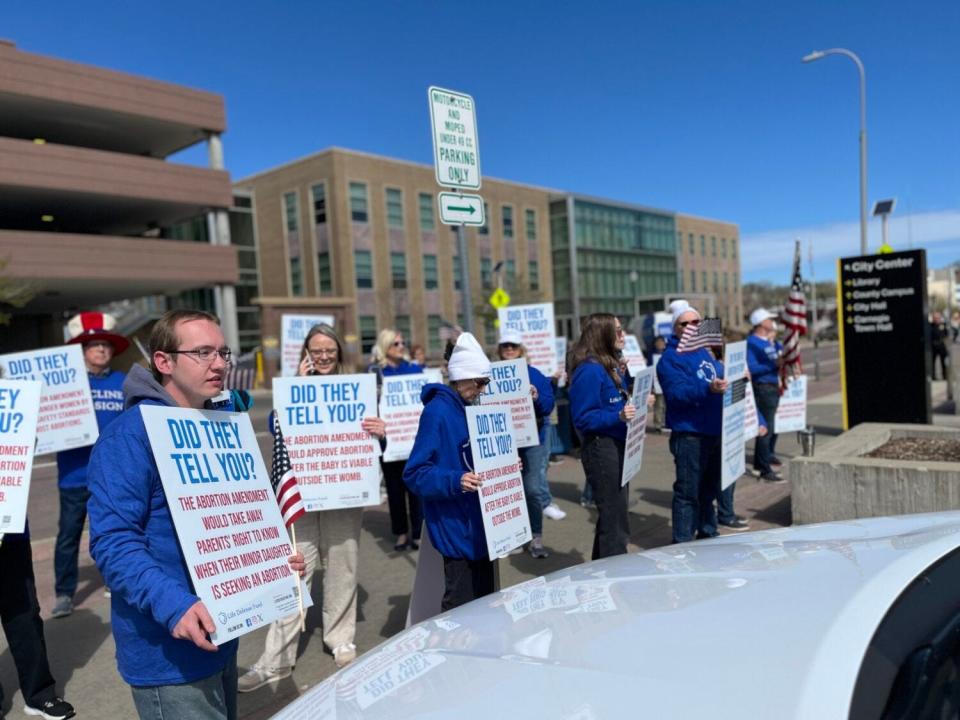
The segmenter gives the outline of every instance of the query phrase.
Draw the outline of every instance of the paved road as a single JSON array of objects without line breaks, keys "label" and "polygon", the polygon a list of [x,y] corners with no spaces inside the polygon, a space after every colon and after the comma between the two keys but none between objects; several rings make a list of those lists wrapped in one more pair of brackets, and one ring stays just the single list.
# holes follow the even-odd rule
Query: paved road
[{"label": "paved road", "polygon": [[[116,672],[109,616],[109,600],[103,596],[102,582],[86,551],[82,552],[77,611],[66,619],[48,619],[53,602],[52,556],[58,509],[55,468],[50,462],[40,462],[34,472],[29,514],[34,540],[34,563],[48,646],[54,675],[82,717],[125,718],[134,716],[130,693]],[[361,652],[370,649],[403,628],[417,553],[394,553],[386,504],[365,511],[359,571],[360,601],[357,644]],[[569,515],[562,521],[545,520],[545,544],[551,553],[548,559],[535,560],[523,554],[500,561],[503,587],[590,559],[595,513],[578,505],[584,475],[578,461],[568,456],[549,470],[555,500]],[[669,516],[673,467],[665,435],[650,435],[646,443],[643,471],[631,484],[631,543],[638,548],[655,548],[670,541]],[[314,589],[315,608],[308,612],[307,632],[301,640],[299,662],[292,678],[240,698],[240,715],[245,718],[266,718],[294,697],[337,669],[323,648],[319,630],[319,582]],[[737,483],[737,512],[750,518],[752,529],[790,524],[789,486],[764,485],[747,476]],[[840,426],[838,365],[835,346],[821,349],[821,381],[811,383],[810,418],[822,434],[838,434]],[[5,641],[0,640],[0,680],[8,690],[7,712],[18,716],[23,709],[13,666]],[[253,662],[262,648],[265,629],[243,637],[240,647],[240,666]],[[256,427],[264,427],[270,396],[260,395],[251,417]],[[787,459],[799,451],[793,435],[782,438],[778,452]],[[264,432],[259,439],[265,456],[270,457],[269,436]]]}]

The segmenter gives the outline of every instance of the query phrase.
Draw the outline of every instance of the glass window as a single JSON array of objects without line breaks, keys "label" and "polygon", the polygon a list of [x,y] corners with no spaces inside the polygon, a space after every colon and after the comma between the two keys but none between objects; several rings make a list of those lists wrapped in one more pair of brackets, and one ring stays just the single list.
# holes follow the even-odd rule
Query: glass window
[{"label": "glass window", "polygon": [[481,285],[484,290],[493,289],[492,274],[493,276],[492,267],[492,259],[488,257],[481,257]]},{"label": "glass window", "polygon": [[461,258],[459,255],[452,257],[453,263],[454,287],[457,291],[462,289],[462,276],[463,270]]},{"label": "glass window", "polygon": [[437,259],[437,255],[425,254],[423,258],[424,287],[428,290],[438,289],[439,285],[439,281]]},{"label": "glass window", "polygon": [[302,296],[304,292],[301,251],[301,245],[299,231],[298,198],[296,191],[283,194],[284,205],[288,263],[290,279],[290,293],[294,296]]},{"label": "glass window", "polygon": [[427,320],[428,328],[428,348],[430,352],[439,352],[442,347],[442,341],[440,336],[441,318],[439,315],[428,315]]},{"label": "glass window", "polygon": [[409,315],[398,315],[395,319],[395,328],[399,333],[403,335],[408,347],[412,344],[411,337],[411,320]]},{"label": "glass window", "polygon": [[711,253],[712,257],[717,257],[717,242],[715,236],[710,236],[711,246]]},{"label": "glass window", "polygon": [[702,285],[702,292],[709,292],[708,277],[708,273],[704,270],[701,275]]},{"label": "glass window", "polygon": [[349,191],[351,215],[352,222],[360,222],[364,223],[368,222],[368,211],[367,188],[366,183],[356,182],[349,183]]},{"label": "glass window", "polygon": [[359,316],[359,323],[361,346],[361,350],[364,355],[371,353],[377,338],[377,325],[375,316]]},{"label": "glass window", "polygon": [[392,285],[394,289],[407,289],[407,278],[406,257],[405,253],[399,252],[391,252],[391,269]]},{"label": "glass window", "polygon": [[387,220],[389,227],[403,229],[403,208],[402,191],[394,188],[387,188],[385,192],[386,198]]},{"label": "glass window", "polygon": [[689,254],[693,255],[695,251],[695,247],[694,234],[692,233],[688,233]]},{"label": "glass window", "polygon": [[536,240],[537,236],[537,232],[536,211],[532,209],[525,209],[525,216],[526,236],[527,240]]},{"label": "glass window", "polygon": [[325,295],[333,294],[332,274],[331,261],[329,252],[320,252],[317,256],[317,260],[319,287],[320,294]]},{"label": "glass window", "polygon": [[297,196],[297,192],[289,192],[284,194],[285,219],[287,232],[298,232],[298,217]]},{"label": "glass window", "polygon": [[516,271],[516,263],[513,259],[505,261],[505,270],[508,287],[512,288],[515,287]]},{"label": "glass window", "polygon": [[373,289],[373,268],[372,255],[370,251],[362,250],[354,250],[355,261],[356,283],[358,289]]},{"label": "glass window", "polygon": [[735,260],[737,257],[737,242],[736,238],[731,238],[731,257]]},{"label": "glass window", "polygon": [[729,274],[725,272],[722,276],[723,278],[723,290],[725,293],[729,291]]},{"label": "glass window", "polygon": [[435,230],[435,225],[433,199],[432,195],[428,193],[420,193],[418,197],[419,201],[419,221],[421,230]]},{"label": "glass window", "polygon": [[538,261],[529,261],[529,279],[530,289],[535,291],[540,290]]},{"label": "glass window", "polygon": [[514,237],[513,214],[513,210],[512,206],[504,205],[502,208],[502,233],[504,238],[510,238]]},{"label": "glass window", "polygon": [[719,285],[718,274],[715,270],[712,274],[712,278],[713,282],[712,288],[713,292],[719,292]]},{"label": "glass window", "polygon": [[696,292],[697,290],[696,275],[695,271],[690,271],[690,292]]},{"label": "glass window", "polygon": [[706,240],[704,235],[699,235],[700,245],[700,253],[701,257],[706,257]]},{"label": "glass window", "polygon": [[720,244],[721,242],[721,257],[726,259],[727,255],[727,242],[726,238],[721,237]]},{"label": "glass window", "polygon": [[325,188],[324,184],[311,185],[311,191],[313,204],[314,220],[315,224],[322,224],[326,222],[326,211]]},{"label": "glass window", "polygon": [[497,329],[494,324],[494,320],[489,318],[484,320],[484,335],[485,345],[492,346],[496,345],[498,340]]},{"label": "glass window", "polygon": [[484,224],[478,227],[478,234],[483,235],[489,235],[489,225],[490,221],[489,208],[488,203],[484,202]]}]

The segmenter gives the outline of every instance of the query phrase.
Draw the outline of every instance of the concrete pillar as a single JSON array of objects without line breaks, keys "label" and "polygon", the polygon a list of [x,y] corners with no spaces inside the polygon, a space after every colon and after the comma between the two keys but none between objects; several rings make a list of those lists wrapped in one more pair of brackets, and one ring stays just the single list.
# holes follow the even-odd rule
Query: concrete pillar
[{"label": "concrete pillar", "polygon": [[[217,313],[221,321],[221,327],[228,346],[239,354],[239,339],[235,287],[231,285],[215,285],[214,294]],[[231,242],[228,211],[224,209],[216,209],[208,213],[208,227],[211,244],[229,246]],[[222,141],[219,134],[212,133],[207,136],[209,166],[213,169],[224,170],[224,165]]]}]

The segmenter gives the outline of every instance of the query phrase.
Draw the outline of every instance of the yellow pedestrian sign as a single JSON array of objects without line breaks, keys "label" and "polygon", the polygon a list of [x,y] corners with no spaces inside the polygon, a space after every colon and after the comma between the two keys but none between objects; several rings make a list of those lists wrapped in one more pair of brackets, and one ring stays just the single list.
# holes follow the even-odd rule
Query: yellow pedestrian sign
[{"label": "yellow pedestrian sign", "polygon": [[497,309],[508,306],[510,303],[511,297],[501,288],[497,288],[491,295],[488,301],[490,305]]}]

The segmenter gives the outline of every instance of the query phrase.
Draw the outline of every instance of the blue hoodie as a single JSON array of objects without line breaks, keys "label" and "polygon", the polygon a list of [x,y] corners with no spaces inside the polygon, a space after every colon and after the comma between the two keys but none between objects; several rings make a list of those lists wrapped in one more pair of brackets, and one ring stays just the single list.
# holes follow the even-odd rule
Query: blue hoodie
[{"label": "blue hoodie", "polygon": [[555,401],[552,384],[541,372],[531,365],[528,366],[530,384],[537,389],[538,395],[537,399],[533,402],[536,418],[540,427],[544,426],[543,419],[550,415],[554,409]]},{"label": "blue hoodie", "polygon": [[625,442],[627,426],[619,417],[625,405],[627,380],[621,373],[622,390],[616,385],[602,365],[595,359],[589,358],[577,366],[570,380],[569,389],[570,410],[574,426],[582,436],[595,435],[607,436]]},{"label": "blue hoodie", "polygon": [[[122,388],[126,377],[126,373],[108,370],[101,375],[88,374],[89,383],[99,431],[101,434],[110,422],[119,417],[124,408],[123,392]],[[86,471],[92,449],[91,445],[62,451],[57,454],[58,484],[61,489],[87,488]]]},{"label": "blue hoodie", "polygon": [[676,432],[689,432],[718,437],[722,430],[723,393],[710,393],[709,386],[712,379],[724,377],[723,363],[716,359],[708,349],[702,349],[685,353],[677,353],[678,337],[670,336],[667,346],[657,366],[657,376],[666,400],[666,425]]},{"label": "blue hoodie", "polygon": [[759,384],[779,384],[779,370],[777,366],[778,349],[775,343],[751,333],[747,340],[747,360],[752,382]]},{"label": "blue hoodie", "polygon": [[477,492],[462,492],[460,484],[462,474],[473,471],[473,465],[464,402],[456,391],[445,385],[433,383],[422,387],[421,398],[424,408],[420,420],[415,443],[405,467],[403,479],[408,488],[422,500],[423,513],[431,542],[442,555],[449,558],[475,560],[486,559],[488,555],[479,498]]},{"label": "blue hoodie", "polygon": [[189,608],[198,601],[178,541],[138,404],[176,406],[175,402],[146,369],[134,365],[124,386],[127,409],[103,431],[91,454],[87,475],[91,494],[88,506],[90,521],[90,551],[112,594],[111,617],[119,674],[132,686],[176,685],[197,681],[221,671],[237,652],[238,640],[227,642],[214,653],[201,650],[190,641],[172,638],[171,632]]}]

